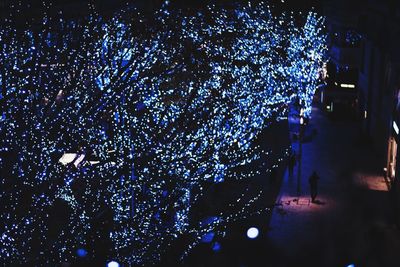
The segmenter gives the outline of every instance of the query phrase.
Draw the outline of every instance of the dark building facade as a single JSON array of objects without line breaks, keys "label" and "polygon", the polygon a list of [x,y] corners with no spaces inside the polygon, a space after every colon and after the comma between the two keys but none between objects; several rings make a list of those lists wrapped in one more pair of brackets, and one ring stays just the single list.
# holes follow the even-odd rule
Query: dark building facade
[{"label": "dark building facade", "polygon": [[400,222],[400,180],[399,169],[400,163],[399,153],[400,101],[400,2],[396,1],[382,1],[370,0],[363,5],[363,9],[360,15],[361,21],[359,29],[363,37],[361,45],[361,60],[358,83],[359,89],[359,110],[362,115],[361,128],[364,135],[368,138],[381,159],[379,163],[382,167],[395,200],[397,221]]},{"label": "dark building facade", "polygon": [[[387,158],[388,146],[392,146],[390,139],[392,136],[398,124],[396,121],[398,111],[396,108],[398,101],[398,92],[400,84],[400,67],[400,3],[388,1],[386,3],[379,1],[369,1],[365,6],[361,18],[360,30],[363,36],[361,54],[361,62],[359,74],[359,107],[362,114],[362,129],[364,134],[370,138],[376,151],[382,156],[382,166],[387,165]],[[394,176],[389,173],[389,177]]]},{"label": "dark building facade", "polygon": [[[338,108],[342,108],[350,103],[355,110],[360,123],[360,130],[361,134],[373,148],[374,153],[378,155],[379,161],[376,165],[381,166],[383,175],[386,178],[394,199],[397,220],[400,225],[400,113],[400,1],[386,0],[348,1],[340,0],[326,0],[324,4],[324,14],[327,19],[327,26],[329,34],[330,62],[328,68],[328,75],[327,86],[324,90],[324,104],[327,111],[336,112]],[[346,117],[351,110],[345,109]]]}]

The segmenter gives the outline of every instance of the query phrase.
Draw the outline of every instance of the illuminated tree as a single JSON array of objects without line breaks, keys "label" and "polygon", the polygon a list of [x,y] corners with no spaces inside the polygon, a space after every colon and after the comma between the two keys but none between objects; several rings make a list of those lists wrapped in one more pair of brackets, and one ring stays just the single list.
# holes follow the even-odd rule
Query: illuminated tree
[{"label": "illuminated tree", "polygon": [[1,182],[4,189],[0,195],[4,207],[1,214],[1,257],[6,263],[57,263],[74,259],[77,248],[86,248],[94,258],[103,252],[96,250],[96,243],[108,242],[106,254],[125,263],[142,265],[158,262],[165,251],[182,236],[188,237],[188,249],[182,252],[185,256],[204,234],[212,230],[223,231],[227,223],[269,209],[255,210],[250,206],[262,193],[233,200],[237,205],[219,215],[209,224],[202,224],[191,216],[191,208],[197,203],[209,183],[226,182],[250,178],[263,170],[244,171],[244,166],[261,164],[260,157],[269,153],[255,144],[260,133],[273,122],[286,118],[290,102],[297,96],[308,109],[318,80],[316,75],[325,51],[320,19],[312,13],[304,26],[297,26],[291,16],[274,17],[268,6],[263,4],[253,7],[249,5],[230,10],[210,7],[195,14],[171,11],[165,6],[155,14],[155,19],[146,19],[130,8],[108,19],[99,16],[93,6],[89,6],[90,15],[81,20],[65,20],[61,14],[53,16],[44,15],[39,27],[37,21],[28,20],[27,26],[15,28],[13,15],[1,22],[0,33],[1,86],[3,115],[1,122]]},{"label": "illuminated tree", "polygon": [[321,83],[322,66],[326,59],[326,53],[327,49],[326,42],[326,35],[324,32],[324,19],[316,14],[317,13],[310,12],[303,27],[297,29],[290,38],[290,42],[287,61],[288,65],[286,76],[290,78],[290,86],[296,89],[296,94],[301,108],[304,108],[304,115],[309,117],[311,113],[311,105],[316,90]]}]

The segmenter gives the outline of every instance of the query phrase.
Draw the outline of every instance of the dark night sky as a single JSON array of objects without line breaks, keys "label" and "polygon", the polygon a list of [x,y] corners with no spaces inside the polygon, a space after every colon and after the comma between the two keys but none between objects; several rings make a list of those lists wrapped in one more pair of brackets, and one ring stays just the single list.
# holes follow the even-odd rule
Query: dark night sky
[{"label": "dark night sky", "polygon": [[[80,6],[85,7],[86,3],[93,2],[101,9],[107,10],[120,7],[127,2],[152,10],[151,9],[159,7],[164,0],[44,0],[47,2],[51,2],[55,6],[68,9],[70,7],[75,7]],[[237,3],[247,3],[248,0],[170,0],[171,5],[180,8],[200,8],[205,6],[208,4],[215,4],[227,6]],[[308,10],[312,7],[319,9],[323,0],[284,0],[285,4],[282,4],[282,0],[265,0],[264,2],[270,3],[275,6],[283,6],[287,9],[302,10]],[[43,0],[22,0],[22,2],[28,3],[32,6],[40,6]],[[0,3],[16,3],[14,0],[0,0]],[[260,0],[249,0],[253,3],[260,2]]]},{"label": "dark night sky", "polygon": [[[95,3],[97,10],[102,15],[107,17],[120,9],[124,8],[126,3],[132,4],[141,10],[151,18],[153,15],[153,11],[159,8],[165,0],[44,0],[46,2],[51,2],[53,7],[53,14],[63,11],[63,17],[81,17],[87,15],[89,11],[88,6],[89,1]],[[328,0],[284,0],[284,4],[281,0],[265,0],[264,2],[269,3],[278,14],[284,11],[309,11],[312,9],[322,14],[322,3]],[[208,4],[214,4],[228,8],[240,4],[245,4],[249,2],[248,0],[169,0],[171,9],[188,9],[194,11],[204,8]],[[22,12],[16,15],[17,24],[23,25],[28,20],[32,19],[40,21],[43,15],[43,11],[42,0],[21,0],[24,4],[25,8],[22,8]],[[6,16],[11,13],[16,14],[6,8],[0,8],[0,16]],[[0,6],[8,5],[3,3],[15,4],[15,0],[0,0]],[[261,2],[261,0],[250,0],[251,3]]]}]

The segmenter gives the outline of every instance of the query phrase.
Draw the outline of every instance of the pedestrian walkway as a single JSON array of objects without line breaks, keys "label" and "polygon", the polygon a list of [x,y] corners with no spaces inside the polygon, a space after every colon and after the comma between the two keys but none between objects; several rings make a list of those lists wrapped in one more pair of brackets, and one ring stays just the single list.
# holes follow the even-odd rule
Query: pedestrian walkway
[{"label": "pedestrian walkway", "polygon": [[[276,253],[270,254],[270,266],[348,266],[352,264],[356,266],[400,266],[400,234],[391,221],[391,204],[385,181],[380,172],[384,166],[376,166],[376,157],[367,145],[362,146],[357,145],[358,131],[355,122],[332,122],[322,112],[314,107],[311,121],[306,132],[310,138],[305,138],[306,142],[302,144],[300,188],[298,182],[298,162],[294,169],[293,175],[285,174],[280,193],[270,221],[270,226],[266,239],[267,247]],[[311,203],[308,178],[315,169],[320,177],[317,196],[318,204]],[[292,147],[299,153],[299,142],[295,142]]]}]

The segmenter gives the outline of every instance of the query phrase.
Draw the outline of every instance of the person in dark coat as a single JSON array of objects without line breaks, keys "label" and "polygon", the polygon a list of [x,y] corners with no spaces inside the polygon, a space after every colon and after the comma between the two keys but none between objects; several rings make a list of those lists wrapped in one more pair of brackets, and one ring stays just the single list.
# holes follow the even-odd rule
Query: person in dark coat
[{"label": "person in dark coat", "polygon": [[318,193],[318,181],[320,178],[316,172],[315,170],[309,178],[310,190],[310,192],[312,201],[314,204]]}]

